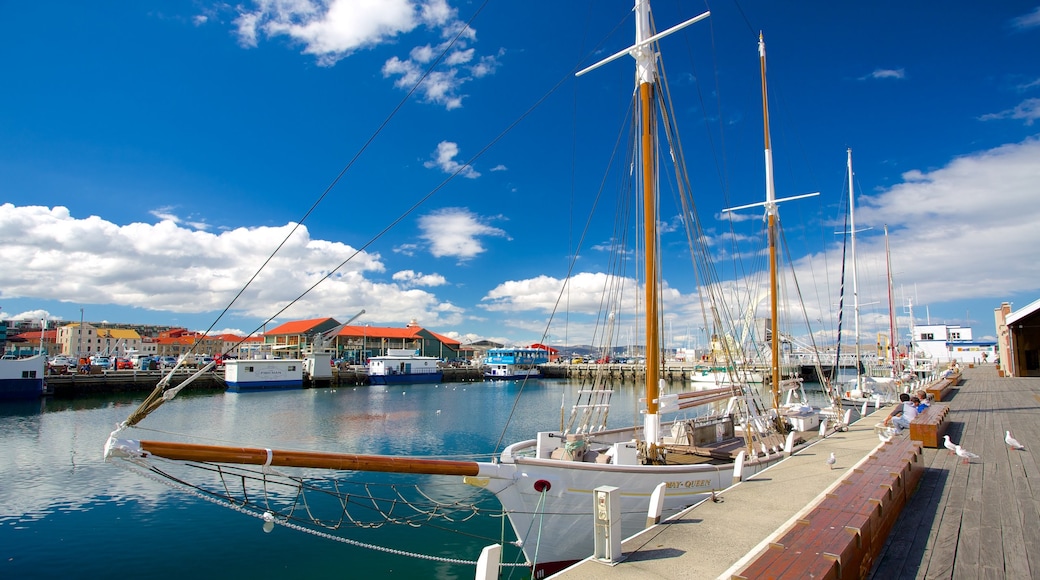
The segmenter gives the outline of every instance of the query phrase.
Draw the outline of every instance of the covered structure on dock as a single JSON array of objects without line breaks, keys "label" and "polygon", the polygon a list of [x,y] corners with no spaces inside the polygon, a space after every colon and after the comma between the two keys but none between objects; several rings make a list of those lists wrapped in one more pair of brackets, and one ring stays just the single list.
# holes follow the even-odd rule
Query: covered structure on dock
[{"label": "covered structure on dock", "polygon": [[1004,375],[1019,377],[1040,377],[1040,298],[1021,309],[1012,312],[1010,303],[1004,301],[1000,308],[995,309],[995,317],[998,345],[998,368]]}]

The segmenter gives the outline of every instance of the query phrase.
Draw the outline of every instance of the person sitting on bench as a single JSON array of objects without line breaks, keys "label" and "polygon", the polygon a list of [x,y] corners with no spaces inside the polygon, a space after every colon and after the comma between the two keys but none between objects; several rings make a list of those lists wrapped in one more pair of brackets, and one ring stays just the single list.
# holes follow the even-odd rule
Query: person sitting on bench
[{"label": "person sitting on bench", "polygon": [[909,394],[903,393],[899,395],[901,404],[896,407],[884,421],[884,425],[894,425],[899,430],[909,428],[911,422],[918,414],[917,406],[920,404],[920,400],[915,396],[911,397]]}]

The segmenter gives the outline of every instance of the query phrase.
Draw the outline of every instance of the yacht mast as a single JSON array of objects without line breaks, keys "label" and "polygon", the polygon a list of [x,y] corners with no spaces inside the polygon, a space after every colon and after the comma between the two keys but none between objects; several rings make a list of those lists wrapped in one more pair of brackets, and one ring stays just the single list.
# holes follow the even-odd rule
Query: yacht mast
[{"label": "yacht mast", "polygon": [[852,268],[853,303],[854,309],[854,324],[856,344],[856,354],[855,358],[856,364],[856,389],[863,389],[863,378],[860,371],[861,365],[859,315],[858,287],[857,282],[856,239],[856,233],[854,209],[853,170],[851,148],[847,148],[847,166],[849,193],[850,228],[851,244]]}]

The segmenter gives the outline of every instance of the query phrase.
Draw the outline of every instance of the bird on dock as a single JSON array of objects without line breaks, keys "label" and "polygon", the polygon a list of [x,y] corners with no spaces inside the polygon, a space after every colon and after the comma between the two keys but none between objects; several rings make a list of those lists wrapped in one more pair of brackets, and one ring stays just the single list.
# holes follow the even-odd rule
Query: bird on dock
[{"label": "bird on dock", "polygon": [[967,450],[962,448],[960,445],[956,445],[956,454],[963,458],[963,463],[967,464],[971,462],[969,460],[979,458],[979,456]]},{"label": "bird on dock", "polygon": [[836,458],[834,453],[832,452],[826,461],[829,467],[829,469],[833,469],[835,464],[836,464]]},{"label": "bird on dock", "polygon": [[1006,431],[1006,435],[1005,440],[1008,446],[1015,450],[1024,450],[1025,446],[1015,439],[1011,435],[1010,431]]},{"label": "bird on dock", "polygon": [[948,435],[944,435],[944,445],[949,451],[950,456],[956,452],[957,445],[953,443]]}]

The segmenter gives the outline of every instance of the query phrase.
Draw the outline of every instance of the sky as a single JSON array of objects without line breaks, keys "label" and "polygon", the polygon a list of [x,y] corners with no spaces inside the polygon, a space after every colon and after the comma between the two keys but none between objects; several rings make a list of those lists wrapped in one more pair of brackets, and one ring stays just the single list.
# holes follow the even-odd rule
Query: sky
[{"label": "sky", "polygon": [[[525,3],[392,0],[249,0],[238,3],[138,1],[95,4],[70,1],[24,2],[5,5],[0,44],[0,317],[165,325],[246,333],[284,321],[329,316],[375,326],[419,325],[464,342],[485,339],[514,344],[580,344],[593,339],[588,314],[599,301],[614,225],[609,215],[596,218],[582,237],[632,93],[632,59],[625,57],[577,78],[573,73],[632,43],[631,1],[559,2],[550,13]],[[887,232],[899,327],[925,323],[971,326],[977,339],[995,336],[992,311],[1006,301],[1019,308],[1036,299],[1040,285],[1040,137],[1040,2],[1006,1],[985,7],[972,2],[699,2],[670,0],[653,4],[658,30],[710,9],[711,16],[663,40],[661,47],[706,238],[721,263],[759,247],[761,210],[726,215],[721,209],[764,198],[763,132],[758,34],[764,34],[775,181],[778,198],[818,191],[820,196],[781,204],[780,216],[793,270],[822,333],[833,332],[839,296],[848,190],[847,151],[852,149],[861,337],[886,328],[889,312],[884,228]],[[691,311],[698,304],[696,284],[670,249],[683,234],[664,229],[667,346],[698,346],[705,328]],[[546,329],[573,256],[577,256],[563,314]],[[735,287],[754,276],[739,267],[719,267]],[[678,210],[662,205],[661,223],[673,223]],[[292,300],[321,281],[304,299]]]}]

